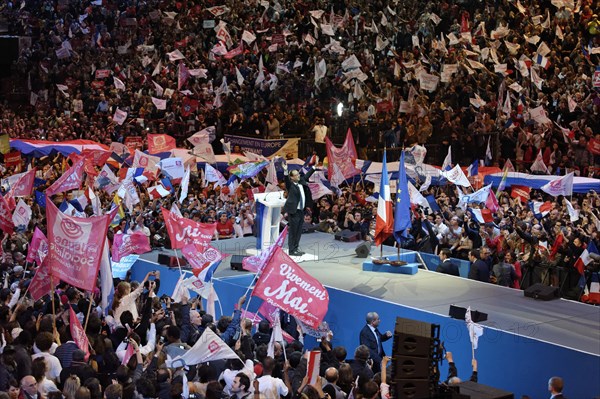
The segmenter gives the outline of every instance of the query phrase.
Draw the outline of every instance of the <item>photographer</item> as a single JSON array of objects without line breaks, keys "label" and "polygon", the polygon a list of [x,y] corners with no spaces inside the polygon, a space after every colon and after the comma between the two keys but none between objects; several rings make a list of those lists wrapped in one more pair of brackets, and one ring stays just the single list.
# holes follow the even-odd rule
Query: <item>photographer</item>
[{"label": "photographer", "polygon": [[368,221],[364,218],[362,213],[358,210],[354,210],[354,213],[350,210],[346,213],[343,225],[344,229],[346,229],[357,232],[361,232],[361,239],[365,241],[368,234],[369,226]]}]

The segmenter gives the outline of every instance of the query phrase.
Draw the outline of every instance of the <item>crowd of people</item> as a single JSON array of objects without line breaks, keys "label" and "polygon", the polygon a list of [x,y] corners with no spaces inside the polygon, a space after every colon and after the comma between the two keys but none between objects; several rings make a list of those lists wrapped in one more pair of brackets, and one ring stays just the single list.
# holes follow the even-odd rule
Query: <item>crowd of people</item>
[{"label": "crowd of people", "polygon": [[[192,148],[185,138],[206,127],[215,126],[214,152],[223,152],[219,141],[225,133],[263,138],[303,137],[323,160],[324,140],[341,121],[350,127],[360,158],[366,159],[370,150],[424,145],[429,150],[426,162],[440,166],[450,146],[451,163],[466,165],[487,157],[488,146],[499,168],[509,159],[519,170],[528,171],[539,153],[549,173],[597,176],[599,164],[600,107],[596,70],[600,62],[600,26],[597,1],[445,1],[435,2],[295,1],[191,2],[169,0],[138,2],[104,0],[91,2],[26,0],[1,4],[0,13],[12,35],[24,37],[10,79],[28,92],[23,102],[0,104],[0,133],[15,138],[39,139],[57,142],[82,138],[108,145],[153,133],[170,134],[181,148]],[[305,384],[306,362],[301,355],[301,335],[284,315],[281,321],[296,341],[268,357],[269,323],[260,325],[256,334],[238,312],[216,321],[199,308],[201,302],[164,304],[156,296],[160,276],[149,276],[143,283],[117,282],[112,325],[94,312],[86,316],[89,300],[72,286],[58,285],[54,303],[48,297],[36,303],[22,297],[32,272],[25,259],[35,226],[47,232],[44,206],[33,196],[24,199],[33,210],[30,222],[2,238],[1,337],[0,390],[12,398],[180,398],[183,390],[183,371],[164,367],[166,355],[189,349],[207,327],[213,329],[247,362],[198,367],[187,372],[190,393],[207,399],[227,396],[275,398],[280,395],[342,398],[349,394],[359,368],[371,374],[360,381],[354,396],[375,397],[387,373],[376,374],[366,365],[365,348],[356,348],[353,364],[346,363],[347,351],[322,340],[322,373],[327,383]],[[576,264],[590,242],[599,247],[598,193],[574,194],[570,201],[579,214],[573,221],[563,197],[554,198],[534,190],[530,199],[553,204],[543,218],[507,191],[498,191],[499,208],[492,222],[481,224],[460,206],[454,185],[427,188],[440,209],[415,207],[409,237],[401,246],[441,255],[439,272],[459,274],[452,257],[471,261],[469,278],[523,290],[535,282],[557,286],[564,297],[580,299],[598,263],[589,262],[582,275]],[[252,194],[266,190],[265,172],[230,190],[192,174],[188,195],[180,206],[182,216],[201,222],[217,222],[216,240],[257,234]],[[305,211],[303,231],[338,232],[345,229],[358,232],[363,240],[374,240],[376,204],[369,199],[379,185],[362,181],[341,186],[341,192],[315,199],[315,205]],[[108,235],[140,231],[148,236],[153,247],[171,246],[160,207],[170,209],[176,198],[150,199],[142,183],[138,186],[140,202],[109,229]],[[20,165],[1,168],[3,180],[31,165],[38,168],[36,188],[41,193],[70,166],[65,157],[58,155],[37,159],[25,157]],[[68,324],[68,308],[73,308],[87,327],[92,353],[88,360],[73,342]],[[109,210],[114,196],[96,189],[103,209]],[[122,364],[125,337],[136,352],[126,364]],[[76,207],[76,194],[53,197],[58,206],[65,200]],[[117,109],[128,113],[124,124],[112,120]],[[91,216],[91,205],[77,210]],[[52,319],[52,306],[56,307],[56,324]]]}]

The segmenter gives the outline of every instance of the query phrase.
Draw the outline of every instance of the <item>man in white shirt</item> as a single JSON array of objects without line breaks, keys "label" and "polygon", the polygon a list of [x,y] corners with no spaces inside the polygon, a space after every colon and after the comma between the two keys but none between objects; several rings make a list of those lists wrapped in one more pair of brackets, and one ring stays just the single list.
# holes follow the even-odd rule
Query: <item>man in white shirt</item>
[{"label": "man in white shirt", "polygon": [[435,215],[434,223],[432,226],[433,231],[436,233],[436,236],[440,245],[443,245],[447,243],[447,237],[450,231],[447,225],[443,221],[443,217],[439,214]]},{"label": "man in white shirt", "polygon": [[280,397],[287,396],[291,388],[288,373],[287,361],[283,373],[285,382],[278,378],[272,377],[272,373],[275,365],[275,360],[271,357],[266,357],[263,363],[263,376],[257,379],[259,386],[259,390],[261,399],[279,399]]},{"label": "man in white shirt", "polygon": [[60,382],[60,374],[62,370],[62,367],[58,358],[55,356],[49,353],[53,343],[53,337],[51,333],[47,332],[42,332],[37,335],[35,341],[35,345],[41,352],[33,355],[32,356],[32,360],[34,360],[41,357],[45,359],[47,365],[46,378],[47,378],[56,382]]}]

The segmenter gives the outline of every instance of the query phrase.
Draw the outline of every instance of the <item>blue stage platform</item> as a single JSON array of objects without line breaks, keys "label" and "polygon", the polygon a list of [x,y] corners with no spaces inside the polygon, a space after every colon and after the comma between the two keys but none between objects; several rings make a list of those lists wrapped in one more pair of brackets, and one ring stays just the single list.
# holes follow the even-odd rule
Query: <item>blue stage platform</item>
[{"label": "blue stage platform", "polygon": [[[358,334],[368,311],[378,311],[382,320],[380,330],[392,330],[397,316],[439,324],[445,347],[454,353],[460,377],[468,379],[471,372],[471,348],[464,322],[447,317],[450,304],[479,310],[488,314],[488,321],[481,323],[485,330],[476,353],[479,364],[479,382],[515,393],[515,399],[527,394],[532,398],[547,398],[547,378],[556,375],[565,378],[565,395],[570,398],[592,398],[600,395],[600,308],[561,299],[543,302],[524,297],[522,291],[478,282],[421,269],[414,275],[383,273],[362,270],[363,259],[355,258],[356,243],[335,242],[330,234],[313,233],[304,235],[301,244],[304,251],[318,255],[319,261],[301,263],[303,268],[318,279],[328,288],[330,303],[326,319],[334,332],[333,344],[346,346],[350,357],[358,344]],[[222,264],[213,281],[224,311],[230,314],[234,304],[252,282],[254,276],[249,273],[230,270],[228,261]],[[142,279],[148,270],[161,269],[161,293],[171,294],[179,275],[179,270],[156,265],[157,253],[145,254],[133,267],[133,279]],[[227,240],[212,243],[223,251],[232,254],[242,254],[256,242],[250,238]],[[262,300],[252,297],[249,310],[256,311]],[[383,256],[396,255],[396,248],[384,248]],[[317,345],[314,339],[308,339],[305,345],[309,348]],[[384,344],[384,349],[391,354],[391,340]],[[441,370],[443,379],[448,370],[445,362]],[[435,259],[425,258],[425,264],[435,264]]]}]

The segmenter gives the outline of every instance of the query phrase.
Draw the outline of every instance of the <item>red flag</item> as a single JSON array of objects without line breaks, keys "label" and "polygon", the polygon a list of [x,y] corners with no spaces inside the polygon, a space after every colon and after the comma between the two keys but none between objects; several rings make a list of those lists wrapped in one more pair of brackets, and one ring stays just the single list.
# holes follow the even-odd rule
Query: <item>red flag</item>
[{"label": "red flag", "polygon": [[134,355],[134,349],[132,344],[131,343],[127,343],[127,347],[122,363],[122,365],[127,365],[127,364],[132,356]]},{"label": "red flag", "polygon": [[223,57],[225,59],[231,59],[239,55],[243,54],[243,43],[241,40],[240,43],[238,46],[239,47],[234,48],[226,53]]},{"label": "red flag", "polygon": [[347,179],[361,173],[360,170],[355,167],[355,162],[358,157],[352,134],[350,129],[348,129],[345,141],[341,148],[336,148],[327,136],[325,139],[328,159],[328,175],[330,180],[334,174],[333,165],[336,164],[340,170],[341,174]]},{"label": "red flag", "polygon": [[302,322],[312,327],[317,328],[327,313],[329,300],[328,292],[321,283],[298,266],[281,248],[277,247],[258,280],[253,294],[278,307]]},{"label": "red flag", "polygon": [[554,261],[554,258],[558,252],[564,241],[564,236],[561,232],[555,239],[555,240],[551,248],[550,255],[550,259]]},{"label": "red flag", "polygon": [[492,212],[497,212],[499,208],[499,204],[495,194],[494,193],[491,189],[485,204],[486,208],[490,210]]},{"label": "red flag", "polygon": [[518,185],[512,185],[511,198],[518,198],[521,202],[525,202],[529,200],[531,188],[526,186]]},{"label": "red flag", "polygon": [[152,251],[151,250],[149,238],[141,232],[136,232],[132,234],[115,234],[114,236],[112,250],[112,258],[114,262],[119,262],[120,259],[130,254],[141,254]]},{"label": "red flag", "polygon": [[107,161],[111,157],[112,153],[111,151],[99,150],[85,149],[82,151],[82,155],[89,159],[92,165],[102,167]]},{"label": "red flag", "polygon": [[215,262],[218,262],[226,257],[217,249],[207,244],[208,245],[187,244],[182,249],[182,253],[192,267],[194,275],[198,276],[202,270],[206,268]]},{"label": "red flag", "polygon": [[199,104],[198,100],[190,98],[191,97],[185,97],[182,102],[182,106],[180,111],[182,116],[187,117],[198,109]]},{"label": "red flag", "polygon": [[[12,234],[14,230],[14,224],[12,220],[12,216],[11,211],[9,204],[4,196],[0,195],[0,230],[1,230],[8,234]],[[14,203],[14,198],[13,201]]]},{"label": "red flag", "polygon": [[162,208],[162,212],[170,239],[172,249],[181,249],[187,244],[194,244],[206,247],[213,237],[216,229],[216,223],[198,223],[186,218],[180,218],[165,208]]},{"label": "red flag", "polygon": [[148,134],[147,138],[148,150],[148,154],[155,154],[164,152],[168,152],[176,148],[176,140],[172,137],[168,135],[164,134]]},{"label": "red flag", "polygon": [[48,200],[46,210],[48,229],[49,250],[47,258],[50,271],[53,275],[67,283],[88,291],[93,291],[96,284],[104,242],[110,221],[108,215],[98,217],[82,218],[68,216],[59,211],[53,203]]},{"label": "red flag", "polygon": [[13,197],[27,196],[31,195],[33,188],[36,172],[35,168],[21,175],[15,184],[11,187],[10,191],[10,195]]},{"label": "red flag", "polygon": [[81,350],[85,352],[85,358],[86,362],[90,355],[89,348],[89,342],[86,334],[83,328],[72,307],[71,306],[69,312],[70,318],[69,322],[70,332],[73,340]]},{"label": "red flag", "polygon": [[46,195],[51,196],[57,193],[79,188],[82,182],[85,164],[85,157],[80,157],[74,164],[48,188],[46,190]]},{"label": "red flag", "polygon": [[[36,227],[30,244],[28,248],[28,251],[26,259],[27,262],[31,262],[35,261],[39,265],[41,265],[43,260],[47,254],[48,250],[48,241],[46,237],[42,231],[37,227]],[[44,257],[40,256],[40,251],[43,256]]]},{"label": "red flag", "polygon": [[[34,301],[37,301],[43,297],[51,292],[53,288],[51,284],[50,271],[46,260],[47,256],[41,263],[36,272],[29,285],[29,293]],[[54,281],[55,286],[59,281]]]}]

